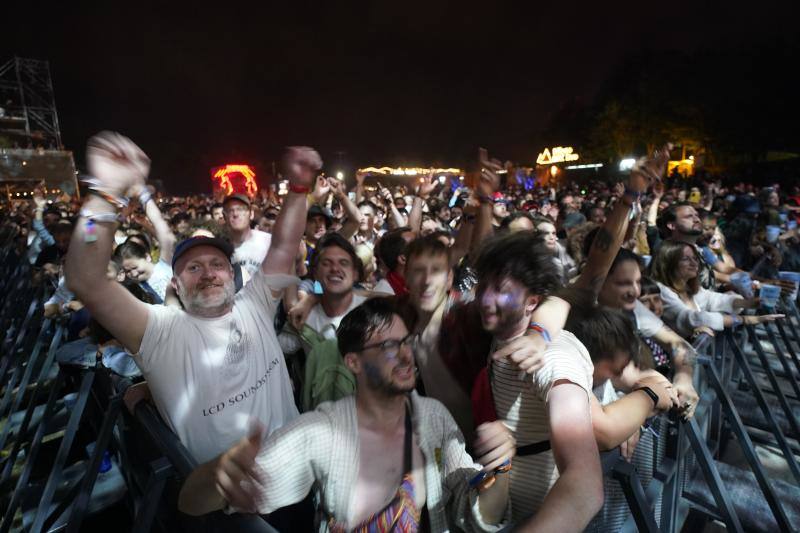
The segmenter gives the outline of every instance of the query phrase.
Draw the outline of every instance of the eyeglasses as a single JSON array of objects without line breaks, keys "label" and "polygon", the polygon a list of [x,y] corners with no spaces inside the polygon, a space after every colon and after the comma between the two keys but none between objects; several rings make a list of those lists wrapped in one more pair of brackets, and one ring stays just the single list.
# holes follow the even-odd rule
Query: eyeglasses
[{"label": "eyeglasses", "polygon": [[363,346],[358,352],[363,352],[370,349],[379,348],[383,356],[387,359],[392,359],[396,358],[402,346],[406,346],[416,341],[417,334],[411,333],[399,340],[393,339],[386,340],[381,342]]}]

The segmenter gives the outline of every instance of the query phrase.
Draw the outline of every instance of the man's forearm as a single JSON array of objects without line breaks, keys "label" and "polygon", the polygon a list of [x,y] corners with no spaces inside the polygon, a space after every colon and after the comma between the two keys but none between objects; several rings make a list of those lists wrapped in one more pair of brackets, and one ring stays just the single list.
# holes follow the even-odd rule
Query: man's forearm
[{"label": "man's forearm", "polygon": [[593,416],[593,427],[600,451],[609,450],[615,448],[625,441],[638,431],[653,409],[653,402],[649,395],[642,391],[635,391],[601,408],[602,416]]},{"label": "man's forearm", "polygon": [[152,199],[144,206],[146,216],[153,226],[156,238],[158,240],[160,249],[160,258],[169,264],[171,262],[176,240],[175,236],[166,222],[155,201]]},{"label": "man's forearm", "polygon": [[[109,222],[93,222],[90,234],[95,240],[87,242],[87,218],[80,216],[77,222],[71,240],[65,263],[65,276],[68,287],[79,299],[84,300],[88,292],[97,288],[97,284],[106,281],[106,273],[114,242],[114,234],[116,230],[116,224]],[[94,215],[116,213],[116,209],[104,200],[91,194],[83,206],[83,210]]]},{"label": "man's forearm", "polygon": [[347,194],[343,194],[337,198],[342,206],[346,216],[347,220],[338,233],[346,239],[350,239],[355,234],[359,227],[362,216],[357,206],[349,198]]},{"label": "man's forearm", "polygon": [[214,473],[218,459],[214,459],[195,468],[185,481],[181,489],[178,500],[178,509],[182,512],[194,516],[200,516],[224,508],[226,503],[216,488]]},{"label": "man's forearm", "polygon": [[478,212],[476,226],[473,232],[472,242],[470,248],[470,252],[471,252],[477,249],[485,238],[491,234],[492,230],[493,206],[491,202],[486,200],[482,200]]},{"label": "man's forearm", "polygon": [[286,196],[279,216],[273,228],[271,245],[261,269],[268,273],[289,273],[294,261],[301,238],[305,228],[304,222],[307,211],[307,198],[305,194],[290,192]]},{"label": "man's forearm", "polygon": [[535,515],[518,527],[517,531],[534,533],[562,533],[572,531],[582,531],[600,509],[603,503],[603,493],[602,476],[598,464],[578,472],[574,468],[563,472],[548,493]]},{"label": "man's forearm", "polygon": [[503,520],[508,504],[509,493],[510,473],[496,475],[494,484],[490,487],[479,492],[478,499],[479,511],[484,522],[488,524],[498,524]]},{"label": "man's forearm", "polygon": [[412,207],[409,217],[409,226],[413,232],[417,235],[420,233],[422,220],[422,214],[423,206],[426,200],[416,195],[413,200]]},{"label": "man's forearm", "polygon": [[593,241],[589,252],[586,265],[581,275],[575,283],[574,287],[592,290],[596,297],[600,291],[613,261],[617,254],[626,234],[628,226],[628,218],[632,205],[628,204],[623,197],[615,206],[604,225],[599,228]]}]

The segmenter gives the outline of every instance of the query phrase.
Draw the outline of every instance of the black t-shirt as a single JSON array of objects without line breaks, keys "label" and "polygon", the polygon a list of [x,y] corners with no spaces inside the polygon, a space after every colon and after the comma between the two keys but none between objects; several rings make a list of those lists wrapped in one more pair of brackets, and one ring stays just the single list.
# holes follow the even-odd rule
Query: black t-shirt
[{"label": "black t-shirt", "polygon": [[42,267],[46,264],[50,263],[58,265],[63,254],[56,244],[45,247],[39,254],[35,263],[35,267]]}]

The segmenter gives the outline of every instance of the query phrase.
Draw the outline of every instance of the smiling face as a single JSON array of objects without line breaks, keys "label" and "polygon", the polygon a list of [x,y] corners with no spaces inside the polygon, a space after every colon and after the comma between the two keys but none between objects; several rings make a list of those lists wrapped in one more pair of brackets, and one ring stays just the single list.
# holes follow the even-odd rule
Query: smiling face
[{"label": "smiling face", "polygon": [[678,263],[677,275],[678,279],[685,281],[691,280],[699,275],[699,261],[696,252],[692,247],[687,245],[683,248],[681,256]]},{"label": "smiling face", "polygon": [[641,274],[639,266],[635,261],[627,260],[619,263],[616,267],[607,277],[598,296],[599,302],[603,305],[610,307],[629,311],[633,310],[641,291]]},{"label": "smiling face", "polygon": [[339,295],[344,294],[352,290],[358,274],[352,259],[348,252],[337,246],[328,246],[319,252],[320,256],[315,271],[315,278],[323,286],[324,294]]},{"label": "smiling face", "polygon": [[[364,341],[364,349],[357,353],[349,353],[345,355],[345,362],[348,367],[356,376],[359,391],[362,387],[387,396],[395,396],[405,394],[413,390],[416,384],[416,373],[414,357],[408,337],[409,332],[399,315],[393,315],[391,323],[387,326],[377,330]],[[399,344],[403,339],[407,342]]]},{"label": "smiling face", "polygon": [[529,311],[532,312],[539,298],[530,294],[523,284],[516,280],[507,277],[500,280],[481,280],[478,285],[476,297],[478,301],[482,324],[485,330],[500,338],[505,338],[524,326],[529,319]]},{"label": "smiling face", "polygon": [[233,270],[229,261],[223,252],[212,246],[195,246],[184,253],[176,263],[172,282],[178,296],[186,311],[192,314],[204,317],[216,317],[225,314],[232,307],[235,294],[235,286],[233,276]]},{"label": "smiling face", "polygon": [[414,255],[406,261],[405,279],[409,292],[410,301],[417,311],[425,313],[433,313],[446,298],[448,292],[452,285],[453,278],[452,271],[449,267],[447,255],[443,254],[434,255],[430,254]]},{"label": "smiling face", "polygon": [[136,258],[132,257],[123,259],[122,264],[122,269],[125,275],[128,279],[139,283],[147,281],[151,276],[154,268],[153,263],[144,258]]}]

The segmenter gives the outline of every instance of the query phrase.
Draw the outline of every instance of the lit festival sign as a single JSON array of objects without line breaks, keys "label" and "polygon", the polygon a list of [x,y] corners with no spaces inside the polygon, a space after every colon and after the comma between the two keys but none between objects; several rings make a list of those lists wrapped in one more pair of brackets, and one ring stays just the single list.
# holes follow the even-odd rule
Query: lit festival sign
[{"label": "lit festival sign", "polygon": [[544,151],[539,154],[536,161],[540,165],[550,165],[560,163],[575,161],[579,159],[579,154],[575,153],[573,147],[553,147],[552,150],[545,148]]},{"label": "lit festival sign", "polygon": [[257,193],[258,187],[255,179],[256,175],[252,166],[240,164],[228,164],[212,170],[212,181],[215,181],[218,188],[224,191],[227,196],[233,193],[235,189],[232,178],[236,176],[241,176],[244,180],[244,190],[238,189],[243,192],[252,197]]},{"label": "lit festival sign", "polygon": [[398,176],[412,176],[432,174],[438,175],[441,174],[450,174],[459,175],[463,174],[461,170],[457,168],[408,168],[400,167],[396,168],[388,167],[368,167],[366,168],[358,169],[358,174],[380,174]]}]

